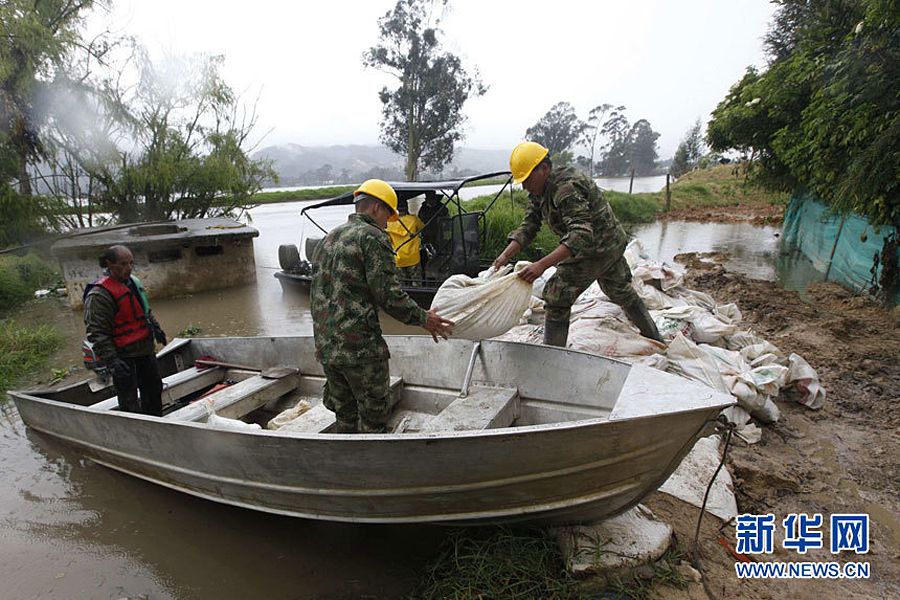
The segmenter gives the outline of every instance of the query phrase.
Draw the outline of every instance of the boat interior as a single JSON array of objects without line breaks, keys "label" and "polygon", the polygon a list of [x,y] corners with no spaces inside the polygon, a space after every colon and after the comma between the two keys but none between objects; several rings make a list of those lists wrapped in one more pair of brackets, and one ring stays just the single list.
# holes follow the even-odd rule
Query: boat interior
[{"label": "boat interior", "polygon": [[[593,370],[608,369],[599,379],[593,375],[590,386],[572,382],[579,379],[572,374],[566,384],[550,384],[532,368],[517,381],[493,381],[486,377],[482,349],[476,344],[456,352],[457,364],[438,379],[422,360],[408,361],[401,357],[391,360],[391,384],[393,408],[387,431],[397,434],[468,431],[608,418],[628,372],[628,365],[584,355],[579,360],[589,360]],[[284,433],[311,434],[332,432],[335,424],[334,413],[322,404],[325,377],[308,365],[310,373],[301,368],[256,368],[209,359],[205,362],[186,344],[182,348],[160,355],[159,364],[163,379],[163,420],[205,423],[211,411],[220,417],[258,424],[264,428],[276,416],[305,400],[310,408],[277,430]],[[60,390],[28,393],[35,396],[82,405],[93,411],[118,411],[118,403],[111,383],[101,390],[89,391],[87,381]],[[580,393],[560,393],[577,389]]]}]

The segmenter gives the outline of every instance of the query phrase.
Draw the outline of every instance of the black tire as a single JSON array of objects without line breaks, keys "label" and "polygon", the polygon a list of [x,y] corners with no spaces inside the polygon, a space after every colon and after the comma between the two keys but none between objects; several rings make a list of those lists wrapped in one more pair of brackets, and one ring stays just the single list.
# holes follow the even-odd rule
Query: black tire
[{"label": "black tire", "polygon": [[293,244],[285,244],[279,246],[278,251],[279,264],[284,271],[291,271],[299,268],[301,261],[298,248]]}]

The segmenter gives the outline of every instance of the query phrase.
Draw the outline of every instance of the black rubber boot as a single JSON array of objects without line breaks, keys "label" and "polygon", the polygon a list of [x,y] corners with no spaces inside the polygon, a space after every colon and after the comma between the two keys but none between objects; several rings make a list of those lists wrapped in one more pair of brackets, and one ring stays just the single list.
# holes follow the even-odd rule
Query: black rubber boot
[{"label": "black rubber boot", "polygon": [[544,345],[566,347],[569,327],[569,321],[564,321],[550,320],[545,318],[544,329]]},{"label": "black rubber boot", "polygon": [[639,301],[633,304],[622,307],[628,317],[635,326],[637,326],[643,336],[661,342],[663,341],[653,320],[643,302]]}]

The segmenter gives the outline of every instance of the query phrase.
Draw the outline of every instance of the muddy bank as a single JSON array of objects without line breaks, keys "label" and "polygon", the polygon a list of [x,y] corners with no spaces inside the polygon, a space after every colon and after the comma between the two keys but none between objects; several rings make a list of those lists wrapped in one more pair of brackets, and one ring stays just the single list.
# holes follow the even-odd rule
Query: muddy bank
[{"label": "muddy bank", "polygon": [[737,204],[728,206],[694,206],[676,209],[658,214],[658,220],[671,221],[677,221],[729,223],[748,222],[754,225],[780,225],[783,220],[785,206],[780,204]]},{"label": "muddy bank", "polygon": [[[705,595],[716,598],[889,598],[900,588],[900,514],[897,400],[900,387],[900,338],[896,311],[888,311],[833,284],[816,284],[809,288],[810,303],[804,303],[796,292],[782,290],[774,283],[750,279],[730,272],[716,262],[722,256],[686,254],[677,259],[689,267],[686,286],[710,293],[721,303],[734,302],[740,307],[745,324],[787,353],[800,353],[816,370],[829,395],[823,410],[813,412],[798,404],[781,400],[782,420],[764,428],[762,441],[754,446],[735,440],[727,464],[732,474],[740,512],[776,515],[776,553],[761,560],[868,561],[872,567],[870,580],[793,580],[743,581],[735,578],[735,558],[719,539],[735,547],[734,530],[706,516],[700,543]],[[779,522],[789,513],[833,513],[867,513],[871,516],[869,553],[863,557],[846,552],[836,557],[829,553],[827,539],[823,550],[810,550],[805,557],[779,548],[783,533]],[[674,526],[679,544],[690,544],[698,510],[657,492],[645,503]]]}]

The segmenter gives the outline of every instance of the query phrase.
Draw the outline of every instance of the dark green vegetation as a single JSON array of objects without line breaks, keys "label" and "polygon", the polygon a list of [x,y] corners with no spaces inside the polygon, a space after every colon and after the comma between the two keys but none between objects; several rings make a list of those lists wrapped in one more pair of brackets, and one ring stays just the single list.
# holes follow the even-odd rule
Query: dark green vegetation
[{"label": "dark green vegetation", "polygon": [[[746,177],[743,165],[718,165],[710,168],[691,171],[671,185],[671,210],[679,209],[744,205],[786,205],[789,199],[789,194],[762,186],[753,180]],[[665,191],[638,195],[654,201],[661,211],[665,206]]]},{"label": "dark green vegetation", "polygon": [[[853,211],[866,217],[872,225],[900,226],[900,90],[900,4],[895,0],[781,0],[766,42],[771,61],[767,70],[759,71],[751,67],[714,111],[707,138],[713,150],[739,149],[753,158],[759,182],[787,191],[811,191],[838,212]],[[897,233],[887,237],[882,255],[883,273],[893,279],[881,283],[887,297],[893,297],[892,287],[897,285],[896,247]]]},{"label": "dark green vegetation", "polygon": [[43,366],[49,357],[58,347],[61,341],[59,334],[50,325],[22,325],[7,316],[13,309],[32,298],[34,290],[56,284],[59,280],[59,274],[53,266],[34,254],[21,257],[0,255],[0,393],[4,392],[23,376]]},{"label": "dark green vegetation", "polygon": [[551,600],[577,598],[576,584],[567,574],[558,544],[543,530],[484,529],[454,530],[443,543],[438,555],[427,568],[425,577],[413,597],[424,600],[469,600],[474,598],[535,599]]}]

